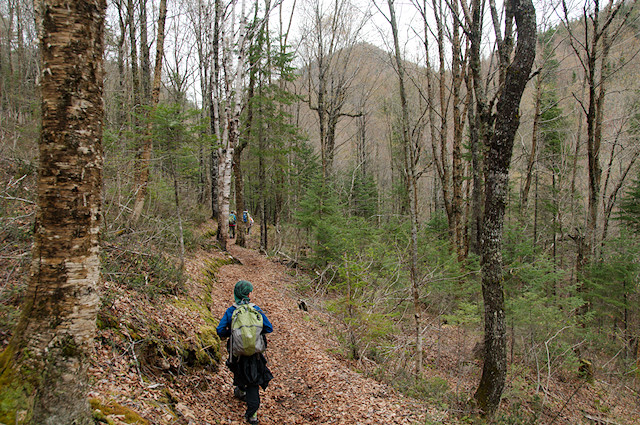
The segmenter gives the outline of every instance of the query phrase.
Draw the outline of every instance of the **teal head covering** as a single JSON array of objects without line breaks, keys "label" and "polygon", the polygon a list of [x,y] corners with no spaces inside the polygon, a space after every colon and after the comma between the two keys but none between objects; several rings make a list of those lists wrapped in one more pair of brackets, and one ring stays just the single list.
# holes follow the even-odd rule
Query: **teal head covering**
[{"label": "teal head covering", "polygon": [[244,304],[249,302],[249,294],[254,290],[252,285],[249,281],[241,280],[236,283],[234,290],[234,297],[236,304],[241,305],[239,304]]}]

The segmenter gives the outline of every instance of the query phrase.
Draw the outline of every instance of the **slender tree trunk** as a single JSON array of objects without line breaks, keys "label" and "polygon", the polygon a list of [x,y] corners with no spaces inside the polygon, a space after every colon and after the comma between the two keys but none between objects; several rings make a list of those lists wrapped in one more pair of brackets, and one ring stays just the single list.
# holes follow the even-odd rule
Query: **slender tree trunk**
[{"label": "slender tree trunk", "polygon": [[171,166],[173,178],[174,188],[174,193],[176,212],[177,217],[178,221],[179,241],[180,245],[180,258],[179,269],[184,272],[185,260],[185,254],[184,233],[181,214],[181,210],[180,201],[178,179],[178,174],[176,170],[175,159],[171,157]]},{"label": "slender tree trunk", "polygon": [[[454,235],[453,244],[457,255],[458,261],[463,262],[466,256],[465,251],[464,242],[466,234],[466,222],[464,218],[463,199],[463,191],[464,169],[462,161],[462,142],[464,134],[464,114],[461,107],[463,102],[461,93],[464,77],[464,66],[461,56],[461,43],[458,25],[454,25],[452,31],[452,60],[453,120],[452,172],[452,213],[454,225]],[[451,12],[456,16],[458,16],[459,1],[455,0],[450,3]]]},{"label": "slender tree trunk", "polygon": [[511,8],[516,21],[518,38],[514,59],[506,70],[504,84],[496,106],[494,131],[489,142],[485,168],[485,205],[483,227],[482,254],[482,284],[484,304],[485,348],[482,375],[475,397],[481,411],[488,416],[493,416],[499,405],[506,378],[507,365],[506,346],[506,332],[501,250],[504,216],[507,199],[509,171],[515,135],[519,125],[519,107],[522,95],[529,77],[536,50],[536,21],[535,10],[531,0],[510,0]]},{"label": "slender tree trunk", "polygon": [[[151,134],[152,123],[148,120],[145,134],[141,146],[139,149],[138,156],[136,163],[136,197],[133,208],[132,219],[134,223],[138,221],[141,215],[144,205],[146,197],[149,178],[149,168],[153,146],[153,140]],[[159,6],[158,31],[156,45],[156,53],[153,83],[151,92],[150,107],[155,108],[159,100],[161,85],[162,65],[164,53],[165,25],[167,9],[167,0],[161,0]],[[142,75],[143,81],[148,81],[148,68],[147,75]],[[148,83],[143,83],[147,88],[143,88],[143,95],[145,90],[148,91]],[[146,28],[143,28],[143,32],[146,32]],[[147,49],[147,45],[142,47]]]},{"label": "slender tree trunk", "polygon": [[[268,250],[268,229],[266,197],[266,176],[264,160],[264,153],[266,148],[266,144],[264,132],[262,124],[258,130],[258,149],[259,153],[258,164],[258,180],[259,202],[260,230],[260,252],[267,254]],[[260,82],[260,91],[262,88],[262,82]]]},{"label": "slender tree trunk", "polygon": [[[576,184],[578,172],[578,160],[580,156],[580,146],[581,148],[584,120],[584,114],[579,112],[578,125],[575,138],[575,146],[572,164],[571,179],[571,205],[572,223],[577,223],[576,215],[578,211],[578,202],[579,198],[576,191]],[[586,78],[583,78],[581,93],[580,99],[584,98],[584,93],[586,89]]]},{"label": "slender tree trunk", "polygon": [[439,145],[440,149],[439,154],[440,172],[443,200],[448,221],[449,238],[454,248],[455,246],[455,217],[452,202],[451,171],[449,163],[449,154],[447,142],[448,138],[448,102],[446,94],[447,67],[445,63],[446,58],[444,32],[442,0],[433,0],[437,30],[437,39],[439,58],[439,81],[440,129],[438,135]]},{"label": "slender tree trunk", "polygon": [[[128,0],[127,5],[127,25],[129,29],[130,57],[130,63],[132,79],[132,98],[133,102],[132,113],[132,127],[134,132],[138,131],[139,120],[137,115],[140,110],[141,103],[139,70],[137,44],[134,16],[135,8],[133,0]],[[135,224],[139,219],[142,214],[144,203],[146,187],[146,183],[144,157],[144,145],[140,143],[137,147],[136,156],[134,163],[134,191],[135,199],[130,223]]]},{"label": "slender tree trunk", "polygon": [[[210,39],[211,29],[211,5],[205,5],[203,0],[197,0],[196,4],[197,8],[193,13],[191,17],[194,24],[195,39],[198,57],[198,71],[203,102],[200,111],[200,122],[204,123],[211,114],[210,108],[211,90],[211,80],[209,75],[211,64],[211,53],[209,44],[212,40]],[[211,184],[210,180],[211,174],[208,168],[210,151],[209,147],[201,143],[199,151],[199,173],[198,204],[205,205],[207,201],[207,197]],[[203,140],[212,133],[209,128],[201,128],[201,135]]]},{"label": "slender tree trunk", "polygon": [[[0,374],[3,384],[0,388],[0,418],[4,423],[71,424],[93,424],[87,400],[88,383],[87,370],[93,347],[99,301],[97,289],[100,279],[99,235],[101,220],[103,97],[103,37],[106,2],[102,0],[88,1],[44,0],[42,4],[40,50],[42,57],[41,89],[42,93],[42,128],[39,144],[38,203],[31,269],[21,317],[7,348],[0,356]],[[16,415],[21,411],[26,411],[26,418],[20,421]]]},{"label": "slender tree trunk", "polygon": [[149,105],[151,100],[150,48],[148,42],[147,19],[147,0],[139,0],[140,14],[140,57],[141,61],[140,65],[141,79],[141,91],[143,104]]},{"label": "slender tree trunk", "polygon": [[418,251],[417,238],[418,228],[417,205],[417,185],[416,166],[417,160],[409,130],[409,117],[405,86],[405,70],[400,48],[394,5],[394,0],[387,0],[390,14],[390,21],[393,37],[401,105],[402,123],[402,131],[405,167],[407,178],[407,188],[410,214],[411,230],[410,275],[414,308],[414,312],[416,340],[416,375],[421,377],[423,369],[423,343],[421,319],[421,305],[419,293],[418,260]]},{"label": "slender tree trunk", "polygon": [[470,103],[474,99],[473,106],[469,106],[469,110],[473,112],[473,119],[469,119],[470,128],[473,184],[472,201],[472,212],[470,245],[471,251],[478,255],[481,255],[481,243],[483,212],[482,202],[484,197],[483,188],[483,175],[482,171],[484,154],[482,146],[488,135],[488,127],[489,123],[487,102],[481,72],[481,59],[480,55],[483,17],[483,3],[479,0],[473,0],[471,6],[472,7],[469,39],[470,43],[469,66],[471,77],[473,96],[469,96]]},{"label": "slender tree trunk", "polygon": [[[603,222],[603,228],[601,240],[603,245],[608,237],[608,232],[610,221],[614,206],[616,205],[617,196],[634,164],[640,155],[640,150],[637,150],[632,156],[629,162],[622,172],[617,183],[613,189],[607,200],[603,200],[604,207]],[[612,152],[612,158],[613,156],[613,150]]]},{"label": "slender tree trunk", "polygon": [[125,55],[126,25],[126,19],[124,13],[124,5],[123,0],[118,0],[116,4],[118,11],[118,17],[120,33],[118,39],[117,63],[118,71],[118,90],[116,94],[116,102],[118,110],[117,112],[116,127],[119,131],[125,122],[128,108],[125,101],[125,84],[126,80],[124,63]]},{"label": "slender tree trunk", "polygon": [[522,215],[527,209],[528,198],[533,174],[533,169],[535,165],[537,156],[537,149],[539,134],[539,128],[541,111],[542,85],[542,77],[539,73],[536,80],[536,87],[535,110],[532,133],[531,149],[527,164],[527,170],[525,176],[525,182],[523,186],[521,194],[520,209]]},{"label": "slender tree trunk", "polygon": [[244,247],[246,246],[246,239],[245,234],[247,225],[243,220],[243,211],[245,210],[244,197],[244,183],[241,162],[241,157],[242,149],[238,148],[234,152],[233,168],[235,187],[235,197],[237,214],[236,231],[236,245]]},{"label": "slender tree trunk", "polygon": [[[163,62],[164,52],[165,28],[167,9],[167,0],[160,0],[158,22],[158,28],[156,44],[156,52],[153,81],[151,95],[151,106],[155,108],[159,101],[161,85],[162,66]],[[149,152],[151,149],[151,145],[149,145]]]},{"label": "slender tree trunk", "polygon": [[218,224],[218,238],[220,238],[222,225],[221,227],[220,207],[218,202],[219,196],[219,151],[218,147],[222,142],[222,138],[220,108],[221,97],[220,82],[220,50],[222,11],[221,0],[215,0],[214,27],[212,53],[213,72],[211,74],[211,81],[210,85],[211,89],[210,96],[211,129],[212,133],[215,137],[215,142],[216,146],[212,147],[211,160],[211,185],[212,217]]},{"label": "slender tree trunk", "polygon": [[318,70],[317,116],[318,115],[319,134],[321,146],[321,159],[323,179],[326,183],[331,171],[331,165],[329,161],[330,154],[327,139],[327,118],[325,100],[327,90],[326,87],[326,72],[325,61],[323,57],[322,46],[320,43],[319,47]]}]

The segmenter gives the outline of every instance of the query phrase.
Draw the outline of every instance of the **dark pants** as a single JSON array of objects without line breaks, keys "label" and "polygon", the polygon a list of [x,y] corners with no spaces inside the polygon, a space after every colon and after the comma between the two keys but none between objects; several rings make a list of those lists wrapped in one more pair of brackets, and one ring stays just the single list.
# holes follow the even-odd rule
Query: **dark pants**
[{"label": "dark pants", "polygon": [[246,417],[248,418],[252,416],[252,415],[256,413],[260,406],[260,402],[259,387],[258,385],[248,385],[246,388],[246,402],[247,406]]}]

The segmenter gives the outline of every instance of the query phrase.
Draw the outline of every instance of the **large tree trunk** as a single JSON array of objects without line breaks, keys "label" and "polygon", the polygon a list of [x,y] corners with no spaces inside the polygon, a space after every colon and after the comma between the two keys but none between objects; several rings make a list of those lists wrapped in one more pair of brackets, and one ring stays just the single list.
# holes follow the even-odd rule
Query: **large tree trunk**
[{"label": "large tree trunk", "polygon": [[[102,154],[103,88],[103,35],[106,4],[104,0],[87,1],[45,0],[42,5],[42,37],[40,46],[42,57],[42,126],[40,142],[40,163],[38,179],[38,204],[30,279],[20,320],[7,349],[0,355],[0,374],[3,384],[0,388],[0,421],[4,423],[71,424],[93,424],[87,401],[87,370],[96,327],[95,323],[99,302],[97,288],[100,277],[99,230],[101,222]],[[26,418],[16,418],[17,412],[26,411]]]},{"label": "large tree trunk", "polygon": [[535,58],[536,28],[535,10],[531,0],[510,0],[511,8],[517,24],[518,40],[513,61],[506,70],[503,88],[496,107],[494,131],[489,141],[485,169],[485,207],[483,225],[482,256],[482,285],[485,310],[485,349],[482,376],[475,397],[479,407],[484,414],[492,416],[498,408],[505,383],[507,366],[506,345],[506,334],[501,251],[504,216],[508,189],[509,171],[515,135],[519,125],[519,105]]},{"label": "large tree trunk", "polygon": [[[223,135],[218,153],[218,205],[220,212],[218,223],[219,227],[218,235],[221,247],[226,250],[228,239],[228,231],[227,227],[230,208],[231,183],[234,153],[239,144],[240,138],[240,115],[242,110],[243,88],[244,76],[246,72],[246,52],[248,37],[248,26],[246,13],[246,0],[240,0],[240,9],[238,31],[235,31],[235,22],[231,22],[231,27],[228,31],[223,28],[221,39],[223,43],[222,69],[224,73],[225,89],[227,96],[225,107],[225,118],[221,118],[221,122],[226,122],[226,131],[223,131]],[[231,17],[235,20],[237,2],[233,1],[231,7]]]},{"label": "large tree trunk", "polygon": [[249,86],[245,103],[247,111],[246,126],[246,131],[244,137],[239,143],[234,153],[233,166],[236,193],[235,194],[236,207],[238,215],[236,237],[236,244],[243,247],[246,247],[246,241],[245,232],[249,223],[243,221],[245,207],[244,200],[244,178],[242,170],[242,153],[248,144],[248,141],[254,131],[254,108],[253,101],[255,90],[258,63],[260,59],[259,55],[262,54],[262,50],[264,39],[263,31],[260,31],[258,38],[258,44],[254,52],[249,54]]}]

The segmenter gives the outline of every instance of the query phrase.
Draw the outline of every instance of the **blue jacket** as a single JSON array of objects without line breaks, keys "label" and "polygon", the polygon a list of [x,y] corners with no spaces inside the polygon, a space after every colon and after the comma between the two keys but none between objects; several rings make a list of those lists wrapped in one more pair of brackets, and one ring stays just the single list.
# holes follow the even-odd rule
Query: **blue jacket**
[{"label": "blue jacket", "polygon": [[[217,333],[220,338],[225,338],[230,336],[231,332],[231,322],[233,313],[236,309],[236,305],[234,304],[227,309],[219,323],[216,329]],[[255,304],[255,309],[260,312],[263,318],[263,328],[262,333],[264,334],[273,332],[273,328],[272,325],[262,310]]]}]

